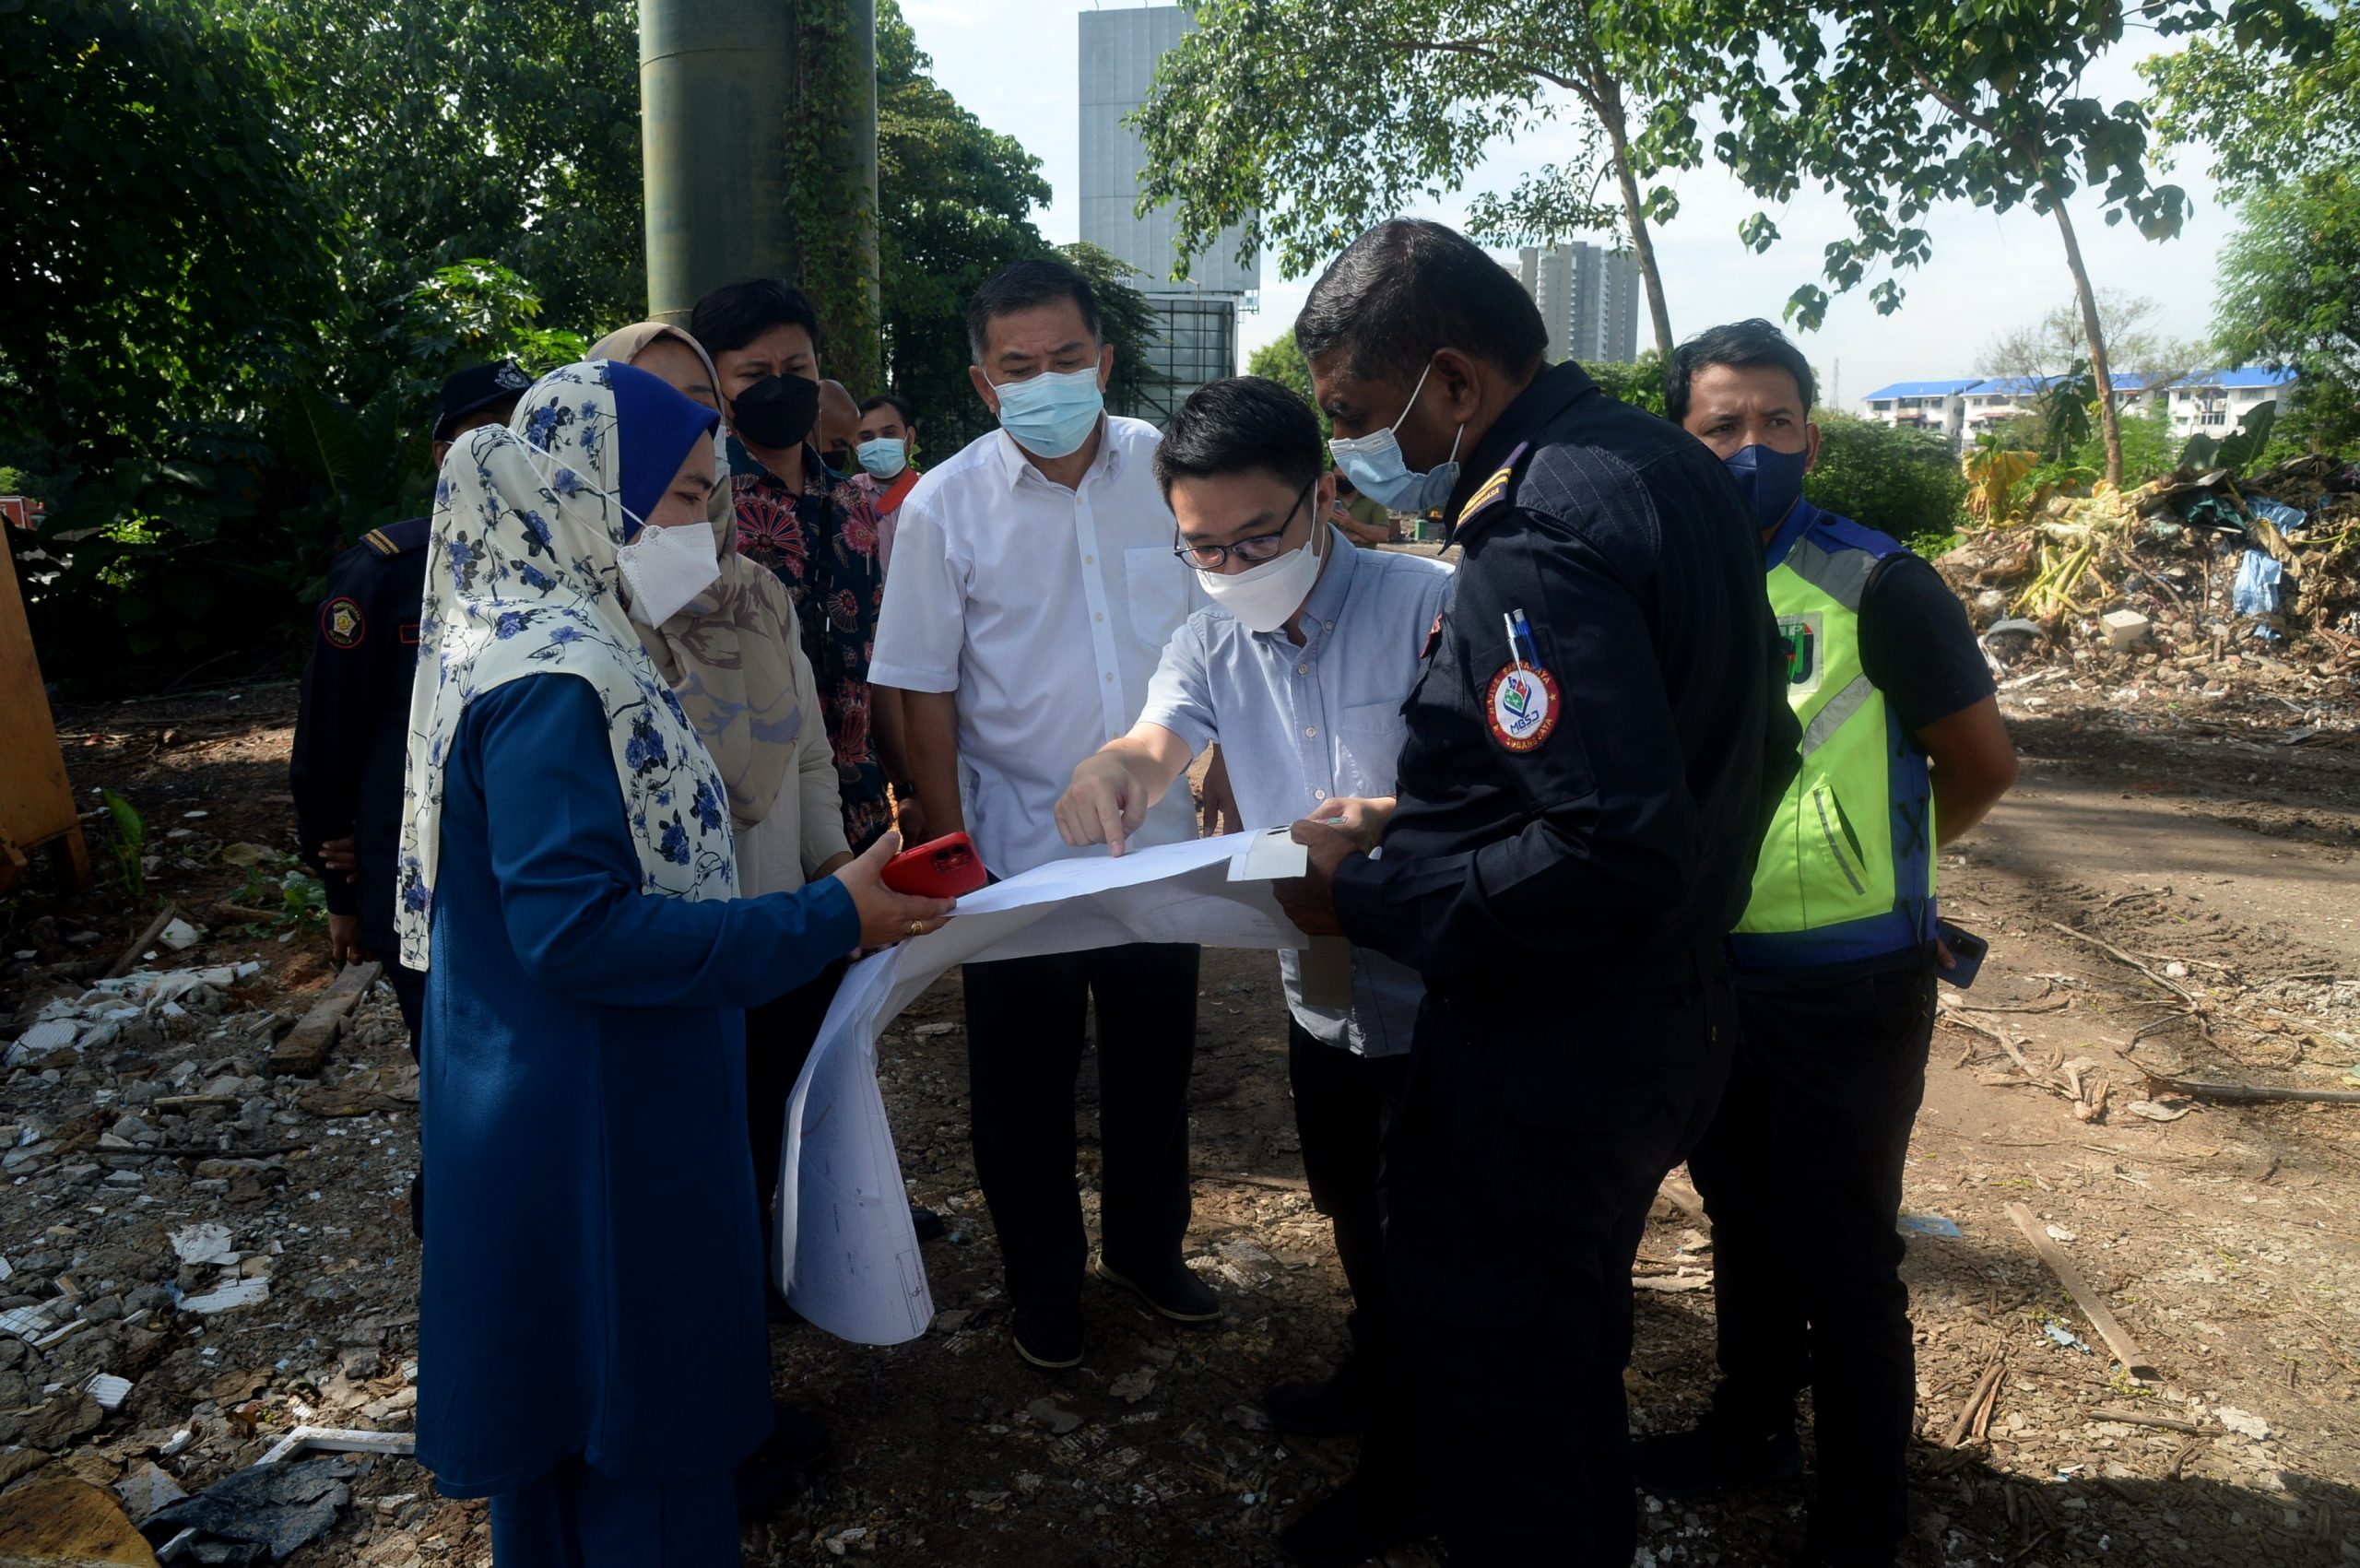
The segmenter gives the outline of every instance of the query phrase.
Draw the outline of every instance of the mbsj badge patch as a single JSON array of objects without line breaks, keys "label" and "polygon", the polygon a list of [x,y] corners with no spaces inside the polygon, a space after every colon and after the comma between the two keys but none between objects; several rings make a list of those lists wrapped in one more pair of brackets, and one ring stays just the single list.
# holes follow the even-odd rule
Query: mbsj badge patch
[{"label": "mbsj badge patch", "polygon": [[349,649],[360,642],[365,632],[365,616],[357,602],[348,596],[337,596],[323,607],[321,624],[323,635],[330,644],[340,649]]},{"label": "mbsj badge patch", "polygon": [[1787,656],[1788,684],[1794,694],[1806,694],[1818,690],[1824,668],[1822,649],[1824,636],[1823,617],[1821,612],[1811,611],[1797,615],[1782,615],[1777,618],[1778,635]]},{"label": "mbsj badge patch", "polygon": [[1512,662],[1493,678],[1487,696],[1487,720],[1495,740],[1513,752],[1528,752],[1539,747],[1553,730],[1558,719],[1560,692],[1552,675],[1543,669]]}]

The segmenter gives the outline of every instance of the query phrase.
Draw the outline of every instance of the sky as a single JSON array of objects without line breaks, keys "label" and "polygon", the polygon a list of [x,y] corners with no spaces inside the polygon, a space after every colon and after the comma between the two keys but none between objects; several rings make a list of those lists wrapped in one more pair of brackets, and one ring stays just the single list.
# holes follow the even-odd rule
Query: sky
[{"label": "sky", "polygon": [[[1930,264],[1900,274],[1908,299],[1894,315],[1878,316],[1862,289],[1835,298],[1823,328],[1799,339],[1825,382],[1824,400],[1846,407],[1889,382],[1975,375],[1992,339],[2072,300],[2072,287],[2055,219],[2021,207],[2003,216],[1960,203],[1937,209],[1924,223],[1934,246]],[[990,127],[1016,137],[1041,160],[1055,199],[1035,219],[1053,243],[1079,238],[1079,17],[1031,0],[902,0],[938,82]],[[1709,159],[1706,167],[1666,177],[1681,196],[1682,212],[1654,234],[1675,336],[1753,314],[1777,321],[1792,289],[1817,277],[1823,246],[1851,232],[1837,198],[1811,191],[1771,214],[1785,237],[1765,254],[1749,253],[1736,239],[1737,225],[1761,205]],[[2202,338],[2210,322],[2218,254],[2235,218],[2217,199],[2201,152],[2190,152],[2165,175],[2189,195],[2193,207],[2180,237],[2159,244],[2142,239],[2129,222],[2106,227],[2099,202],[2086,195],[2068,204],[2094,282],[2158,302],[2155,328],[2171,337]],[[1547,127],[1528,141],[1498,147],[1446,204],[1408,213],[1460,224],[1468,195],[1509,190],[1521,173],[1552,159]],[[1313,278],[1282,279],[1265,257],[1260,311],[1240,317],[1242,355],[1281,335],[1292,322]],[[2092,94],[2110,102],[2144,94],[2135,64],[2161,47],[2151,35],[2134,35],[2099,61],[2088,79]],[[1638,341],[1650,347],[1653,335],[1642,305]]]}]

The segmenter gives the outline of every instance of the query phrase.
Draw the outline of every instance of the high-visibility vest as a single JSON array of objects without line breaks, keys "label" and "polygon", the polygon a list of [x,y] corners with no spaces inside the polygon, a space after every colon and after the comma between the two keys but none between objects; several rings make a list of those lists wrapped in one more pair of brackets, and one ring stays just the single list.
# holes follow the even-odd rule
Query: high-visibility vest
[{"label": "high-visibility vest", "polygon": [[1874,958],[1929,943],[1935,933],[1934,822],[1930,776],[1925,751],[1901,725],[1862,667],[1859,637],[1859,607],[1877,565],[1906,547],[1846,519],[1811,510],[1781,562],[1767,574],[1768,594],[1788,656],[1788,700],[1801,729],[1799,772],[1776,811],[1760,854],[1750,902],[1731,939],[1731,955],[1742,968],[1795,968]]}]

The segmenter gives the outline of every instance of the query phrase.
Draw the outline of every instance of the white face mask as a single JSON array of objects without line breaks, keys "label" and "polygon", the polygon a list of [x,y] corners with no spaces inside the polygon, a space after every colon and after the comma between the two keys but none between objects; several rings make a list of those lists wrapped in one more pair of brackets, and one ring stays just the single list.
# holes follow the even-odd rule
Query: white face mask
[{"label": "white face mask", "polygon": [[716,546],[712,528],[702,521],[675,527],[643,525],[620,548],[619,564],[631,619],[651,628],[659,626],[715,581],[720,572]]},{"label": "white face mask", "polygon": [[1278,631],[1303,604],[1318,579],[1322,558],[1317,548],[1320,537],[1328,531],[1314,515],[1311,536],[1302,547],[1233,575],[1197,569],[1199,579],[1207,594],[1253,632]]}]

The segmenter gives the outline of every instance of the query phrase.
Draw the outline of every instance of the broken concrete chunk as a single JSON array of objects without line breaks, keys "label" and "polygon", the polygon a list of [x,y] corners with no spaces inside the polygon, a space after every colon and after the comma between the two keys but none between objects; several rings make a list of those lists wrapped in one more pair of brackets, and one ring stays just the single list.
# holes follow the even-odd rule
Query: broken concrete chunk
[{"label": "broken concrete chunk", "polygon": [[212,1220],[188,1225],[172,1232],[169,1240],[183,1265],[202,1264],[223,1261],[235,1251],[231,1233],[226,1225]]}]

